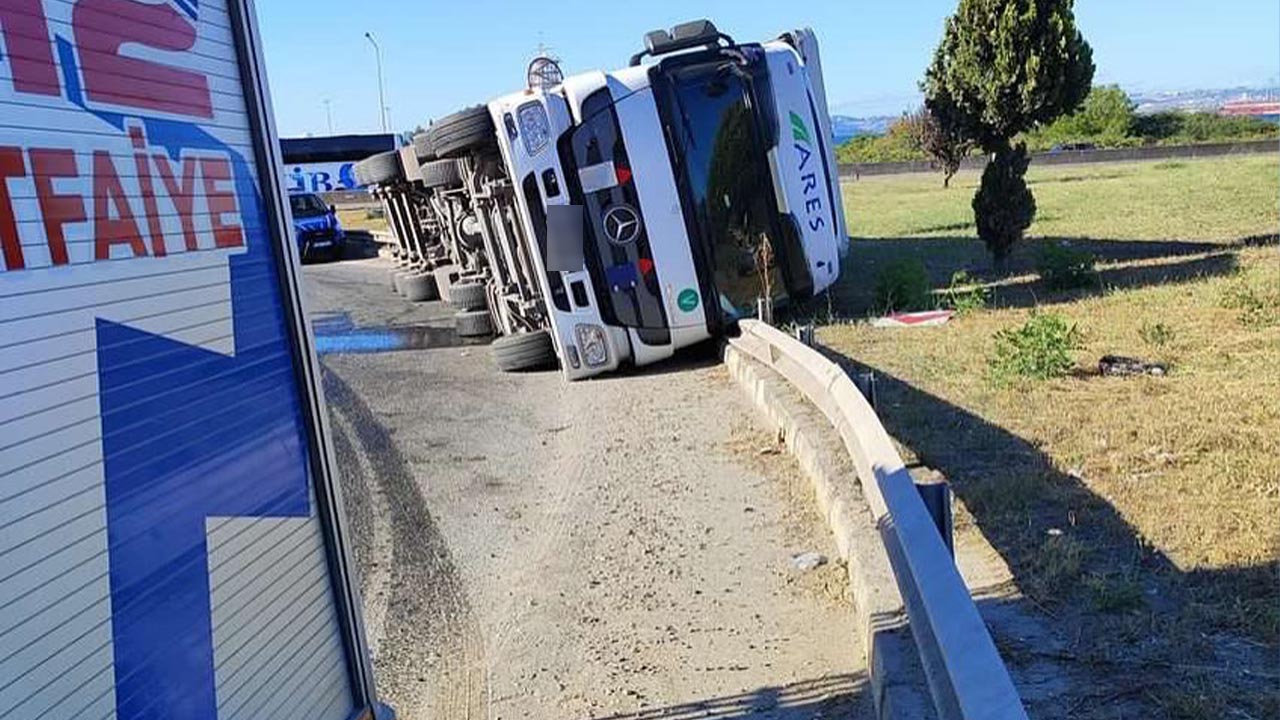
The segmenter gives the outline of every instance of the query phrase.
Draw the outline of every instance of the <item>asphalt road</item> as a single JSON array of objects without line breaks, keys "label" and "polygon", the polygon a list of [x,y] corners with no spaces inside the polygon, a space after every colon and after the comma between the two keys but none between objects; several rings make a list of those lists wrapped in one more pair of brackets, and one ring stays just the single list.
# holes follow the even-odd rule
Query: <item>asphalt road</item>
[{"label": "asphalt road", "polygon": [[812,550],[834,558],[831,539],[814,508],[808,485],[787,455],[751,425],[749,409],[709,351],[652,369],[569,385],[555,371],[507,376],[494,369],[486,346],[462,344],[452,332],[451,312],[437,303],[410,305],[392,293],[382,259],[307,266],[308,301],[318,338],[323,354],[325,390],[362,580],[365,609],[380,691],[405,720],[468,718],[870,718],[860,640],[855,635],[843,568],[833,563],[808,571],[794,568],[792,555]]}]

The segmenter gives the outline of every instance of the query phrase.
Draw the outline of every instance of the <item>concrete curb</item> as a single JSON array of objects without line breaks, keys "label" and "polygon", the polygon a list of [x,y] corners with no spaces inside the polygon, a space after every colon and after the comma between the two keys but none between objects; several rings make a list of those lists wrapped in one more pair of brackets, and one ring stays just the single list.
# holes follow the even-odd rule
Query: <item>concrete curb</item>
[{"label": "concrete curb", "polygon": [[888,555],[857,480],[856,471],[840,437],[820,411],[802,398],[781,376],[727,343],[722,352],[728,372],[750,399],[769,432],[778,432],[812,484],[820,511],[834,536],[840,558],[845,562],[855,606],[856,622],[866,651],[869,676],[877,717],[883,720],[925,720],[937,717],[916,645],[911,633],[904,603],[896,583]]}]

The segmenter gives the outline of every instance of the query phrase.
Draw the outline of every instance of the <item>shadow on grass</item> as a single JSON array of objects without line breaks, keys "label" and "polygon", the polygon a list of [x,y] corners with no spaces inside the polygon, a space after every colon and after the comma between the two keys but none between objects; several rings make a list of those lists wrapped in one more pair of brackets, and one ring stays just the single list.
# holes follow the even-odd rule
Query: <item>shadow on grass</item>
[{"label": "shadow on grass", "polygon": [[[982,242],[971,237],[853,238],[841,280],[832,288],[832,311],[842,317],[860,317],[874,311],[876,278],[884,267],[903,258],[917,258],[924,266],[932,289],[946,289],[954,273],[963,270],[980,282],[995,284],[992,305],[999,307],[1026,307],[1044,303],[1076,300],[1114,290],[1147,287],[1231,274],[1236,270],[1236,251],[1244,245],[1270,242],[1270,236],[1242,239],[1233,243],[1182,241],[1147,241],[1058,237],[1030,238],[1016,246],[1003,269],[997,269]],[[1051,291],[1038,278],[1036,267],[1039,252],[1050,243],[1069,243],[1073,248],[1091,253],[1097,260],[1099,282],[1093,287],[1067,291]],[[821,299],[809,309],[821,316],[826,299]]]},{"label": "shadow on grass", "polygon": [[865,675],[839,675],[819,679],[761,688],[749,692],[668,706],[642,709],[632,713],[624,713],[605,716],[599,720],[692,720],[696,718],[715,718],[723,720],[755,719],[760,720],[809,720],[813,718],[842,718],[869,717],[871,705]]},{"label": "shadow on grass", "polygon": [[[1175,703],[1185,688],[1200,682],[1223,707],[1247,713],[1238,717],[1273,717],[1280,707],[1275,690],[1280,683],[1280,657],[1277,653],[1280,563],[1186,573],[1145,540],[1109,501],[1088,488],[1078,477],[1061,471],[1035,444],[979,416],[881,370],[826,350],[828,356],[851,373],[875,372],[881,419],[888,431],[916,454],[920,462],[945,474],[982,533],[1009,566],[1017,586],[1047,615],[1058,643],[1045,643],[1008,627],[1002,639],[996,615],[987,615],[1010,665],[1030,667],[1044,659],[1047,645],[1056,648],[1049,654],[1105,686],[1099,695],[1142,695],[1126,701],[1149,704],[1138,717],[1169,717],[1163,692]],[[1065,716],[1095,717],[1082,711]]]}]

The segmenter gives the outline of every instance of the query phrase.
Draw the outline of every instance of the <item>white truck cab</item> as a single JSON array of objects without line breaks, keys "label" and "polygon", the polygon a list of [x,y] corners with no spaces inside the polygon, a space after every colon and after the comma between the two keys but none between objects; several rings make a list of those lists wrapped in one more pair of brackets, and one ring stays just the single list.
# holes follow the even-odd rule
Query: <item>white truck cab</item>
[{"label": "white truck cab", "polygon": [[[808,298],[830,286],[839,277],[841,246],[847,239],[816,39],[811,29],[796,31],[764,44],[736,44],[706,20],[648,34],[645,49],[621,70],[578,74],[549,89],[528,89],[489,102],[503,160],[512,178],[525,236],[538,246],[532,255],[562,369],[571,380],[618,368],[621,363],[649,364],[721,332],[755,310],[757,299],[767,295],[778,301]],[[557,259],[566,235],[558,218],[582,216],[581,251],[578,265]],[[567,242],[577,243],[577,233],[567,233]]]}]

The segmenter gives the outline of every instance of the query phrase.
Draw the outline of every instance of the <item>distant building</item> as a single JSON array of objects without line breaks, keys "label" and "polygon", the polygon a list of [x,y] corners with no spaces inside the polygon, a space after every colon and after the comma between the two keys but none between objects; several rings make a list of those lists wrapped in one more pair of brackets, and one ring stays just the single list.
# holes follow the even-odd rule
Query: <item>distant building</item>
[{"label": "distant building", "polygon": [[375,134],[371,135],[344,135],[323,137],[285,138],[280,141],[284,164],[283,171],[285,185],[289,192],[333,192],[358,189],[353,170],[355,162],[375,154],[396,149],[399,143],[394,134]]},{"label": "distant building", "polygon": [[1227,102],[1219,110],[1219,114],[1226,116],[1246,116],[1257,117],[1273,121],[1280,121],[1280,100],[1256,100],[1250,99]]}]

